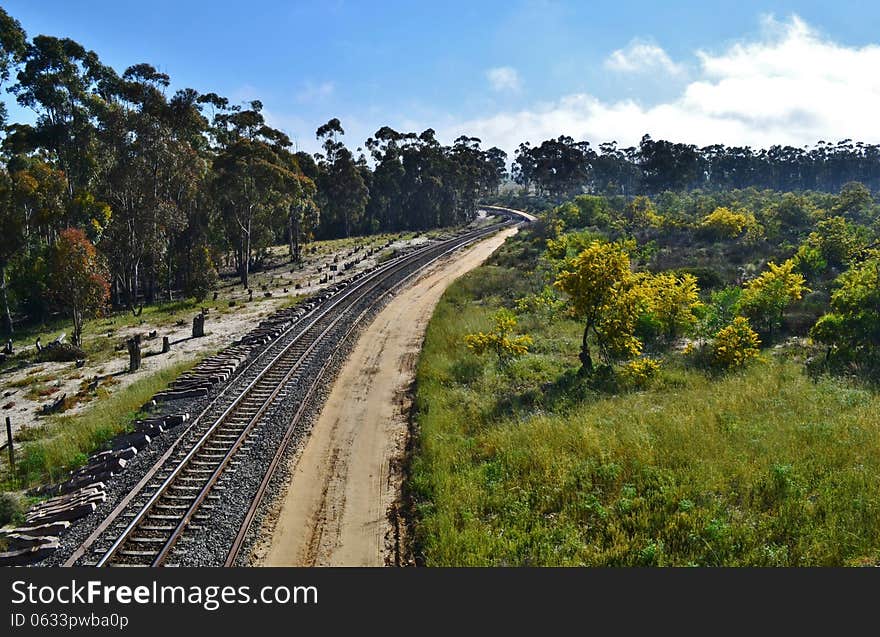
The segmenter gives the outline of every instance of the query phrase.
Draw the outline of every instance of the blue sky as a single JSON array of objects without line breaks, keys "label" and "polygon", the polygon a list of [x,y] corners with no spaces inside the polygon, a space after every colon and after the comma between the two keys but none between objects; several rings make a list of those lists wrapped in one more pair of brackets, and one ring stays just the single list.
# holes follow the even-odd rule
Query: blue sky
[{"label": "blue sky", "polygon": [[[286,130],[306,150],[315,151],[314,129],[332,116],[340,117],[347,132],[346,141],[354,148],[382,124],[413,131],[433,126],[447,143],[460,133],[474,134],[511,152],[524,139],[536,141],[563,133],[596,143],[613,139],[632,145],[645,133],[694,143],[805,144],[821,139],[850,137],[880,142],[878,67],[880,57],[875,26],[880,22],[880,4],[849,2],[553,2],[549,1],[411,2],[276,2],[104,1],[8,0],[2,4],[33,35],[42,33],[75,38],[120,72],[131,63],[150,62],[172,77],[172,89],[190,86],[202,92],[215,91],[237,101],[261,98],[271,123]],[[12,116],[28,116],[11,107]]]}]

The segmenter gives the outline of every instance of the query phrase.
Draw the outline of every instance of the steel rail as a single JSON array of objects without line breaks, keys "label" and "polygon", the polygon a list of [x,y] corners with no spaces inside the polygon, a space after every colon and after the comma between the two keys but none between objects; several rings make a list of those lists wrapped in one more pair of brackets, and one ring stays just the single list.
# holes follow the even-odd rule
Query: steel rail
[{"label": "steel rail", "polygon": [[[436,250],[443,248],[440,254],[431,258],[402,280],[406,280],[444,255],[481,238],[507,224],[497,224],[402,257],[376,269],[367,277],[350,285],[340,294],[335,295],[302,317],[311,322],[304,326],[304,321],[297,321],[275,339],[280,341],[294,330],[301,331],[275,355],[201,436],[184,458],[176,462],[171,474],[166,478],[144,505],[140,505],[135,516],[100,559],[97,566],[105,566],[148,516],[157,502],[169,493],[170,487],[218,429],[252,393],[258,385],[297,344],[323,320],[342,307],[341,312],[311,343],[264,401],[238,437],[195,500],[184,515],[153,564],[160,565],[187,527],[192,517],[223,474],[230,461],[304,360],[357,302],[393,277],[395,273],[419,262]],[[165,465],[180,443],[200,422],[203,418],[231,390],[229,384],[199,415],[187,429],[163,455],[137,485],[67,561],[65,565],[73,565],[98,538],[128,509],[132,499],[143,492],[145,487],[159,472],[169,469]],[[253,359],[237,376],[244,376],[273,349],[271,345]],[[397,282],[379,295],[381,299],[401,282]],[[311,388],[301,403],[305,404],[310,396]],[[345,301],[352,301],[348,308],[342,305]],[[447,248],[450,242],[454,243],[453,247]],[[374,306],[378,299],[369,306]]]},{"label": "steel rail", "polygon": [[[266,491],[281,460],[284,456],[287,448],[300,420],[303,416],[314,391],[330,364],[332,356],[324,362],[321,368],[314,376],[310,385],[290,423],[265,473],[257,492],[252,500],[251,505],[232,545],[227,555],[224,566],[233,566],[240,552]],[[340,346],[347,341],[350,336],[358,327],[362,319],[389,293],[401,287],[413,277],[422,273],[424,269],[447,255],[482,239],[487,235],[500,229],[496,227],[490,232],[483,233],[449,249],[426,262],[417,270],[409,274],[398,282],[381,296],[374,300],[352,323],[346,333],[339,341]]]}]

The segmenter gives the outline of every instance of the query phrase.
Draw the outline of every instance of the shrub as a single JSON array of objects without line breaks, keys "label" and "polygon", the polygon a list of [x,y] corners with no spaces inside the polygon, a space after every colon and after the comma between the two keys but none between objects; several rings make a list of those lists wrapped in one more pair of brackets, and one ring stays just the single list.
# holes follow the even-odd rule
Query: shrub
[{"label": "shrub", "polygon": [[24,510],[23,506],[19,498],[14,493],[4,492],[0,494],[0,526],[7,524],[23,514]]},{"label": "shrub", "polygon": [[723,288],[726,280],[724,274],[715,268],[708,266],[693,266],[691,267],[681,267],[676,269],[675,273],[679,275],[689,274],[697,278],[698,287],[703,290],[714,290]]},{"label": "shrub", "polygon": [[739,368],[744,366],[751,360],[758,357],[760,342],[758,335],[749,325],[748,319],[741,317],[736,317],[731,324],[721,330],[716,334],[713,347],[713,362],[715,366],[724,369]]},{"label": "shrub", "polygon": [[808,243],[803,243],[798,249],[793,259],[795,263],[797,270],[808,279],[812,280],[816,280],[826,271],[828,264],[820,249],[817,247]]},{"label": "shrub", "polygon": [[853,266],[837,278],[837,288],[831,296],[831,312],[823,316],[812,329],[811,335],[814,340],[826,346],[828,361],[840,365],[851,365],[877,380],[880,363],[880,314],[876,311],[880,303],[880,255]]},{"label": "shrub", "polygon": [[553,317],[564,309],[565,304],[558,296],[554,288],[547,286],[540,293],[528,295],[520,298],[515,301],[515,306],[518,312],[535,314],[547,318]]},{"label": "shrub", "polygon": [[465,342],[467,346],[479,355],[489,351],[495,353],[502,365],[506,365],[515,358],[524,355],[533,342],[529,335],[512,335],[517,323],[512,313],[507,310],[499,310],[493,318],[495,325],[495,329],[488,333],[479,332],[475,334],[465,335]]},{"label": "shrub", "polygon": [[52,361],[53,362],[66,362],[80,360],[86,358],[86,354],[84,350],[70,343],[62,343],[57,345],[46,345],[37,355],[37,360],[44,362]]},{"label": "shrub", "polygon": [[649,312],[658,323],[663,337],[669,342],[691,331],[697,321],[697,314],[700,310],[699,290],[696,277],[690,274],[676,275],[672,273],[660,273],[646,278],[645,283],[650,292],[651,299]]},{"label": "shrub", "polygon": [[624,382],[629,386],[641,388],[647,386],[655,378],[661,367],[661,361],[649,357],[645,357],[632,360],[623,365],[620,370],[620,374]]},{"label": "shrub", "polygon": [[195,246],[190,252],[187,260],[188,274],[184,291],[188,296],[192,296],[198,301],[203,301],[217,283],[218,277],[209,249],[205,244]]},{"label": "shrub", "polygon": [[817,249],[825,263],[830,266],[839,267],[847,264],[850,260],[866,243],[861,228],[850,223],[844,218],[840,216],[834,216],[820,221],[816,227],[816,231],[810,234],[806,241],[806,245]]},{"label": "shrub", "polygon": [[748,238],[759,238],[764,232],[753,214],[747,211],[733,211],[726,207],[719,207],[702,219],[699,228],[701,233],[716,240],[733,239],[745,234]]},{"label": "shrub", "polygon": [[760,327],[771,334],[775,328],[782,324],[784,311],[794,302],[800,299],[804,293],[810,291],[805,285],[804,276],[794,271],[795,261],[790,259],[779,265],[769,261],[767,270],[746,284],[740,302],[740,310]]}]

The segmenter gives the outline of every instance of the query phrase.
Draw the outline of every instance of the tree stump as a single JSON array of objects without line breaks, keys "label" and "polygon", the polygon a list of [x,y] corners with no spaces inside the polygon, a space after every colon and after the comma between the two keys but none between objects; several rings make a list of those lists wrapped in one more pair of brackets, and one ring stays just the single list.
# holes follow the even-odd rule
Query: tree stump
[{"label": "tree stump", "polygon": [[195,316],[193,320],[192,333],[192,337],[195,338],[203,337],[205,334],[204,329],[205,315],[204,313],[200,313]]},{"label": "tree stump", "polygon": [[3,353],[7,355],[12,355],[14,354],[14,350],[13,343],[11,339],[9,339],[4,347]]},{"label": "tree stump", "polygon": [[168,336],[164,336],[163,338],[162,349],[162,353],[167,353],[169,352],[171,348],[170,341]]},{"label": "tree stump", "polygon": [[127,345],[129,356],[129,372],[133,372],[139,369],[141,362],[141,354],[140,339],[137,337],[128,339]]},{"label": "tree stump", "polygon": [[253,301],[253,291],[252,289],[248,289],[249,298],[248,299],[249,301]]},{"label": "tree stump", "polygon": [[219,292],[215,291],[213,293],[213,300],[216,301],[218,297],[218,293]]}]

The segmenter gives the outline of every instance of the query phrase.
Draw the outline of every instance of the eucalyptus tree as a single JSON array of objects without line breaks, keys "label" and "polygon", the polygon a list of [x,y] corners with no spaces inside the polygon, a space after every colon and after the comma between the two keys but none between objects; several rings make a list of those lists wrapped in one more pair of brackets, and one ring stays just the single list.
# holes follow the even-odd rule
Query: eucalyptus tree
[{"label": "eucalyptus tree", "polygon": [[21,127],[22,131],[27,133],[33,147],[47,150],[57,165],[64,173],[67,181],[68,197],[72,199],[77,190],[88,191],[94,182],[97,170],[95,109],[115,83],[115,72],[101,63],[96,53],[70,39],[39,35],[28,44],[22,67],[17,76],[17,83],[11,87],[21,105],[37,112],[37,121],[33,127]]},{"label": "eucalyptus tree", "polygon": [[507,153],[503,150],[497,147],[493,147],[485,151],[484,157],[486,165],[486,171],[483,184],[483,195],[497,194],[501,186],[509,176],[507,165]]},{"label": "eucalyptus tree", "polygon": [[591,172],[591,164],[595,154],[589,147],[589,142],[575,142],[573,138],[563,135],[555,139],[547,140],[534,147],[527,142],[521,144],[517,150],[515,162],[516,171],[515,179],[527,189],[534,185],[538,193],[547,195],[560,201],[567,196],[578,194],[588,186]]},{"label": "eucalyptus tree", "polygon": [[[10,78],[12,68],[23,61],[27,51],[27,37],[25,32],[18,21],[10,16],[0,6],[0,89]],[[0,102],[0,126],[5,125],[8,115],[5,103]]]},{"label": "eucalyptus tree", "polygon": [[362,221],[367,204],[369,193],[358,165],[352,153],[339,139],[345,133],[338,118],[333,118],[316,130],[316,137],[323,142],[324,154],[316,156],[319,171],[318,180],[321,207],[323,212],[323,226],[328,236],[340,235],[348,237]]},{"label": "eucalyptus tree", "polygon": [[13,334],[13,324],[8,297],[7,270],[11,260],[24,246],[24,217],[19,212],[18,208],[15,204],[14,188],[12,180],[8,172],[4,169],[0,174],[0,227],[4,228],[0,236],[0,297],[3,312],[2,321],[4,334]]},{"label": "eucalyptus tree", "polygon": [[403,179],[405,172],[401,156],[401,146],[404,136],[390,127],[386,126],[381,128],[371,137],[366,140],[365,145],[374,162],[367,213],[370,218],[377,220],[381,229],[390,230],[403,227],[404,196],[402,190]]},{"label": "eucalyptus tree", "polygon": [[176,236],[185,229],[207,166],[200,152],[199,134],[206,124],[199,112],[194,91],[181,91],[169,102],[163,93],[169,84],[169,77],[147,64],[139,64],[128,68],[116,82],[110,99],[104,102],[100,111],[100,140],[106,165],[101,177],[102,194],[113,208],[113,215],[102,250],[112,258],[115,284],[119,287],[128,308],[133,312],[143,284],[146,300],[151,303],[158,293],[160,274],[164,272],[166,289],[171,293],[173,260],[170,249]]},{"label": "eucalyptus tree", "polygon": [[214,117],[214,136],[220,144],[213,162],[213,185],[216,199],[229,237],[236,244],[236,256],[241,284],[248,287],[255,235],[259,244],[270,242],[272,238],[265,230],[278,224],[277,219],[287,219],[292,199],[303,195],[299,171],[288,150],[291,145],[289,138],[283,133],[266,125],[260,101],[251,101],[248,109],[226,106],[219,102],[221,109]]}]

